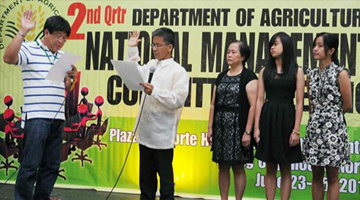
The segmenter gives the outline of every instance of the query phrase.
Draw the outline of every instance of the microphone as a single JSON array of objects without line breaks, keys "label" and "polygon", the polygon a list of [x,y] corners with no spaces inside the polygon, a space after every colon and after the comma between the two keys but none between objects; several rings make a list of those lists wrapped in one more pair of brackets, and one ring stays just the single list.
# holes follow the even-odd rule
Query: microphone
[{"label": "microphone", "polygon": [[150,71],[149,76],[148,83],[151,83],[153,75],[156,69],[154,66],[150,66],[150,70],[148,71]]},{"label": "microphone", "polygon": [[[71,85],[73,83],[74,81],[75,76],[70,76]],[[71,71],[74,71],[74,68],[72,68]]]}]

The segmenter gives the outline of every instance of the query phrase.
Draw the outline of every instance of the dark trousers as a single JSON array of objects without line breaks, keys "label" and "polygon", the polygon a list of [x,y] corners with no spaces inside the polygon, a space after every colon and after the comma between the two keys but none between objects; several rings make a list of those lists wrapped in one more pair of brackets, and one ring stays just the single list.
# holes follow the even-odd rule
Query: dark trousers
[{"label": "dark trousers", "polygon": [[[60,120],[38,119],[33,119],[26,121],[25,132],[24,150],[15,186],[15,200],[48,200],[58,175],[59,165],[60,167],[61,152],[62,136],[64,129],[64,121]],[[33,196],[33,189],[36,181],[35,192]]]},{"label": "dark trousers", "polygon": [[141,200],[155,200],[156,193],[157,189],[157,174],[159,174],[160,180],[160,200],[174,200],[174,183],[172,162],[173,160],[173,149],[160,150],[154,149],[149,148],[139,144],[140,148],[140,180]]}]

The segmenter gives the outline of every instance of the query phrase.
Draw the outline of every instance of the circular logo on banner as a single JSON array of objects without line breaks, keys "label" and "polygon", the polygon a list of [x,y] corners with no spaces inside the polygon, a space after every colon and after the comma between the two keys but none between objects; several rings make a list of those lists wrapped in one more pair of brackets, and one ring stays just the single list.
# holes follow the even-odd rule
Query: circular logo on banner
[{"label": "circular logo on banner", "polygon": [[12,38],[14,38],[20,28],[21,22],[21,18],[25,10],[33,10],[34,15],[32,20],[36,21],[36,25],[26,36],[25,40],[32,41],[43,37],[43,30],[44,24],[48,16],[55,15],[60,15],[59,11],[55,5],[50,1],[47,0],[35,2],[29,2],[18,0],[12,1],[0,0],[1,4],[0,6],[3,11],[0,15],[0,51],[6,47],[5,41],[10,42]]}]

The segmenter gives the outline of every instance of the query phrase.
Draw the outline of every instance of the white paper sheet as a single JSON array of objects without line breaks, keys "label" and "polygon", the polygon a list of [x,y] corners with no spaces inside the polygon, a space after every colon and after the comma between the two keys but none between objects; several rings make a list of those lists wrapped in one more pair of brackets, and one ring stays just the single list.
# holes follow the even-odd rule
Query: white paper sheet
[{"label": "white paper sheet", "polygon": [[74,65],[77,61],[81,59],[81,57],[77,55],[66,52],[64,52],[64,53],[55,63],[51,68],[49,72],[46,77],[47,80],[56,81],[63,81],[66,75],[66,72],[72,70],[71,64],[72,65]]},{"label": "white paper sheet", "polygon": [[137,67],[137,64],[134,62],[129,61],[125,61],[111,60],[111,61],[117,72],[122,79],[126,86],[131,90],[142,91],[143,89],[144,88],[138,84],[143,83],[145,82],[145,81]]}]

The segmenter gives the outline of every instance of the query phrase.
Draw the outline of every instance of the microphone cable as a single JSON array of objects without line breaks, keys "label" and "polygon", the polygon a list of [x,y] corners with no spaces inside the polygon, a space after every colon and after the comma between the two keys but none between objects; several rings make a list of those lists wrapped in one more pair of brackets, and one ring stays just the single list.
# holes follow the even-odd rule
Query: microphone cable
[{"label": "microphone cable", "polygon": [[135,126],[134,131],[132,134],[132,136],[133,136],[128,150],[126,155],[124,163],[119,174],[115,183],[105,200],[109,200],[108,199],[112,193],[116,186],[123,172],[125,166],[127,162],[128,158],[133,142],[134,142],[135,134],[137,130],[139,123],[141,119],[142,114],[146,99],[146,97],[149,95],[145,94],[144,100],[142,105],[140,109],[139,117]]},{"label": "microphone cable", "polygon": [[[22,165],[21,166],[21,162],[20,165],[4,183],[3,182],[1,186],[0,187],[0,191],[4,186],[5,185],[6,185],[9,180],[19,171]],[[58,114],[63,106],[66,100],[66,97],[64,97],[64,100],[60,106],[60,107],[57,112],[56,112],[54,117],[52,119],[50,123],[46,129],[47,130],[49,129],[52,123],[55,119]],[[33,147],[34,148],[32,148],[26,153],[29,154],[37,147],[40,142],[41,141],[37,141]],[[25,159],[21,161],[22,162],[26,161],[25,160]],[[25,156],[26,155],[22,156],[25,157]],[[20,154],[19,156],[21,156]],[[20,157],[19,158],[20,160]]]},{"label": "microphone cable", "polygon": [[[56,112],[54,117],[52,119],[49,125],[46,129],[47,130],[48,130],[55,119],[63,106],[64,106],[66,99],[66,97],[64,97],[64,99],[59,108]],[[20,171],[21,165],[22,167],[21,162],[19,166],[15,171],[16,172],[13,172],[9,178],[0,186],[0,191],[4,186],[5,185],[6,185],[9,180],[18,172],[19,169]],[[38,145],[40,142],[39,140],[34,147],[29,150],[27,154],[31,153]],[[73,86],[76,84],[73,84],[73,78],[71,78],[71,86],[70,93],[73,89]],[[23,162],[24,162],[24,160],[20,161]],[[21,156],[20,154],[19,156]],[[19,158],[20,160],[20,157]]]}]

